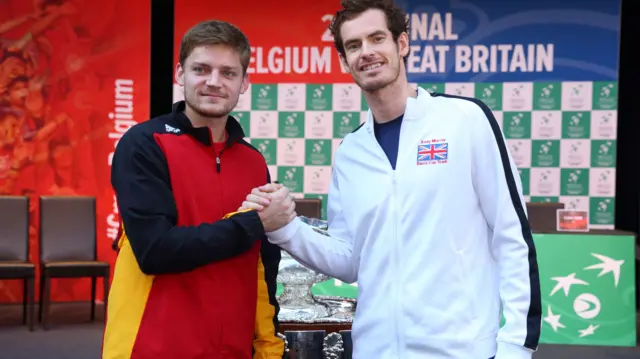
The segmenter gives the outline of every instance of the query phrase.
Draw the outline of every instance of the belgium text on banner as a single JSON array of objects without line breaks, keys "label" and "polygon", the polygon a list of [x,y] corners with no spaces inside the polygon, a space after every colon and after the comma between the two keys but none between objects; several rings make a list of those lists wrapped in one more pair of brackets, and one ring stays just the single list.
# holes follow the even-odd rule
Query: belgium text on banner
[{"label": "belgium text on banner", "polygon": [[[407,65],[410,81],[416,83],[491,82],[616,81],[618,72],[620,0],[592,0],[569,2],[546,0],[525,0],[514,2],[495,0],[436,0],[427,2],[416,0],[397,0],[408,11],[410,23],[409,34],[411,49]],[[339,0],[275,3],[240,0],[211,8],[206,0],[182,0],[176,3],[175,20],[174,56],[177,61],[180,41],[185,31],[199,21],[214,19],[229,21],[246,33],[252,46],[252,53],[249,71],[253,83],[311,83],[315,84],[351,82],[351,77],[341,66],[328,26],[339,6]]]}]

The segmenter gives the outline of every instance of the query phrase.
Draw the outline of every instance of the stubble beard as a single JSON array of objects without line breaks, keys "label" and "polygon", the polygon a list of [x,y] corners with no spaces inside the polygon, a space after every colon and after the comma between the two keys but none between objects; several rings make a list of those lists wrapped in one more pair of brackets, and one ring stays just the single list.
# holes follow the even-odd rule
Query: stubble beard
[{"label": "stubble beard", "polygon": [[237,104],[238,100],[233,103],[225,103],[222,109],[216,110],[205,110],[200,106],[198,104],[191,101],[188,96],[185,96],[185,101],[186,105],[190,107],[196,114],[205,118],[219,118],[224,117],[230,114],[230,113]]},{"label": "stubble beard", "polygon": [[394,77],[387,81],[381,80],[383,81],[375,81],[371,83],[365,83],[359,80],[354,76],[354,80],[359,87],[364,91],[369,92],[375,92],[385,88],[397,81],[399,77],[400,73],[400,66],[396,66]]}]

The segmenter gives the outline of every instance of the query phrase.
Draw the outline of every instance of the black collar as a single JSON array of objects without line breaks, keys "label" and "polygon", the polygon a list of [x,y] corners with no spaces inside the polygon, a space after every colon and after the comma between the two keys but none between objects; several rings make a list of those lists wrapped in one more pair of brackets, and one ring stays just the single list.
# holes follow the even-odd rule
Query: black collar
[{"label": "black collar", "polygon": [[[184,112],[186,106],[185,101],[179,101],[172,105],[172,114],[180,129],[186,133],[192,136],[199,141],[208,146],[212,145],[211,133],[207,127],[193,127],[193,125]],[[226,130],[228,134],[226,145],[228,147],[239,140],[244,138],[245,134],[240,124],[233,116],[229,115],[226,124]]]}]

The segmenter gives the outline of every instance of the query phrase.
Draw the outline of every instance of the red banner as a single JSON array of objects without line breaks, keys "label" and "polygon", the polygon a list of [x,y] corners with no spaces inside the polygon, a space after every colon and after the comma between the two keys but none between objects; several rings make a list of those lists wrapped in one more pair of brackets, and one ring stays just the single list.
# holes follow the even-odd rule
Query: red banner
[{"label": "red banner", "polygon": [[254,83],[321,83],[352,82],[351,76],[343,71],[328,28],[331,19],[339,7],[339,0],[297,1],[288,1],[281,4],[267,1],[239,0],[226,2],[224,6],[212,6],[209,0],[182,0],[175,3],[175,62],[177,62],[181,38],[188,29],[201,21],[213,19],[226,21],[235,25],[247,35],[252,48],[251,62],[249,67],[250,81]]},{"label": "red banner", "polygon": [[[121,135],[135,123],[146,120],[149,116],[150,0],[87,1],[83,0],[5,0],[0,3],[0,194],[31,196],[30,221],[30,261],[38,264],[38,195],[88,195],[97,197],[98,258],[113,264],[115,255],[110,246],[118,229],[117,214],[110,182],[110,160],[114,147]],[[90,279],[59,279],[52,282],[52,298],[56,301],[90,300]],[[0,302],[17,302],[22,300],[21,282],[0,281]],[[100,282],[97,297],[102,298]],[[14,167],[18,173],[9,171]]]}]

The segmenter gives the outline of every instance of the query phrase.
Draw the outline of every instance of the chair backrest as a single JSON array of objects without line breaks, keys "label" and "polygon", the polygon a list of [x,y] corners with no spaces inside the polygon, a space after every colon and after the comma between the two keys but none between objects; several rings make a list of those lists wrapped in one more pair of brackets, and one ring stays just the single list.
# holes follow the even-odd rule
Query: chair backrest
[{"label": "chair backrest", "polygon": [[303,199],[295,198],[294,200],[296,207],[295,211],[298,215],[303,216],[310,218],[321,219],[322,214],[321,209],[321,198],[307,198]]},{"label": "chair backrest", "polygon": [[96,201],[94,197],[82,196],[41,196],[40,201],[40,257],[42,261],[91,261],[97,259],[96,246]]},{"label": "chair backrest", "polygon": [[29,198],[25,196],[0,196],[0,261],[27,261],[29,250]]},{"label": "chair backrest", "polygon": [[557,230],[556,221],[557,216],[556,215],[558,209],[564,209],[565,205],[563,203],[553,202],[542,202],[532,203],[530,202],[526,204],[529,223],[533,233],[543,233],[554,232]]}]

